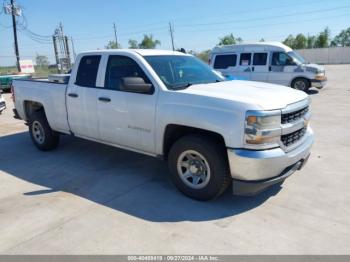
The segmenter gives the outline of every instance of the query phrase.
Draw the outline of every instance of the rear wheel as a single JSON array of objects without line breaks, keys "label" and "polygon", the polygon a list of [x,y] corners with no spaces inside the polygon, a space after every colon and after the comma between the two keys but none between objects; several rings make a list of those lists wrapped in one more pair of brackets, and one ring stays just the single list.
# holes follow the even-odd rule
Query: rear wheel
[{"label": "rear wheel", "polygon": [[46,151],[51,150],[57,147],[59,142],[59,134],[56,132],[52,130],[47,121],[44,111],[37,111],[39,112],[34,112],[31,116],[29,122],[29,132],[32,140],[35,145],[39,150]]},{"label": "rear wheel", "polygon": [[206,138],[201,136],[190,135],[179,139],[172,147],[169,153],[168,162],[172,177],[173,182],[181,192],[190,197],[199,200],[209,200],[217,197],[222,194],[229,185],[231,181],[227,160],[225,148],[215,141]]},{"label": "rear wheel", "polygon": [[308,79],[302,78],[297,78],[293,80],[291,87],[298,90],[304,91],[306,92],[310,87],[310,81]]}]

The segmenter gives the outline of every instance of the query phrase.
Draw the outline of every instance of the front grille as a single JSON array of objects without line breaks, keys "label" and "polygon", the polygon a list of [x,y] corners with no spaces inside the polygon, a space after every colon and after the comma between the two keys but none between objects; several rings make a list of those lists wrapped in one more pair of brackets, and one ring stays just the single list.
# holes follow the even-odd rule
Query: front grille
[{"label": "front grille", "polygon": [[287,147],[290,146],[298,141],[305,135],[307,128],[308,127],[304,127],[304,128],[298,130],[292,133],[284,135],[281,136],[281,140],[283,144]]},{"label": "front grille", "polygon": [[309,108],[310,107],[306,107],[304,108],[290,113],[282,114],[282,116],[281,120],[282,124],[292,123],[300,119],[301,118],[308,112]]}]

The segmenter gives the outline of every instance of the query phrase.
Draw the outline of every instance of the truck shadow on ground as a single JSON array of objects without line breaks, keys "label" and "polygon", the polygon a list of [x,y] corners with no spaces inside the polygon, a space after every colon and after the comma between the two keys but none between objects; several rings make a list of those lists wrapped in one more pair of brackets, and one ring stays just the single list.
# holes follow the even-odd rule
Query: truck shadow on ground
[{"label": "truck shadow on ground", "polygon": [[305,92],[309,95],[315,95],[319,93],[319,90],[314,88],[312,89],[310,89]]},{"label": "truck shadow on ground", "polygon": [[255,197],[237,197],[233,196],[230,189],[219,199],[207,202],[201,202],[190,199],[182,195],[172,184],[169,177],[166,163],[150,157],[67,136],[61,137],[60,146],[56,150],[48,152],[40,152],[32,144],[27,132],[0,137],[0,143],[4,149],[0,157],[0,170],[5,172],[15,177],[43,187],[36,191],[30,192],[21,192],[26,197],[33,197],[58,191],[64,191],[139,218],[155,222],[204,221],[213,220],[233,216],[248,211],[257,207],[279,191],[281,187],[277,185]]}]

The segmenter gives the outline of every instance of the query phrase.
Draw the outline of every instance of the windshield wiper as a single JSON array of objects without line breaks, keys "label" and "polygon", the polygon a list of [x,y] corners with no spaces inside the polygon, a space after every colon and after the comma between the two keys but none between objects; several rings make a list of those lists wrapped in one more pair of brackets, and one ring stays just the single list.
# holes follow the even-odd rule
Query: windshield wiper
[{"label": "windshield wiper", "polygon": [[194,84],[190,82],[186,83],[183,83],[175,85],[172,85],[170,88],[174,90],[184,89],[189,87]]}]

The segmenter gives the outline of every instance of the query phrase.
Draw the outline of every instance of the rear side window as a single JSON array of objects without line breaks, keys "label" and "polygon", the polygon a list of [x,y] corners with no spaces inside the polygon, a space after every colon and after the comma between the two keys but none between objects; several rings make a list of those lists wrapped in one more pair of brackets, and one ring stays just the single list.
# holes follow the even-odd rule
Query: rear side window
[{"label": "rear side window", "polygon": [[120,87],[122,83],[122,78],[127,77],[139,77],[143,78],[146,83],[151,83],[151,82],[142,69],[133,59],[125,56],[120,56],[114,55],[116,56],[110,56],[108,62],[105,79],[105,88],[108,89],[120,91]]},{"label": "rear side window", "polygon": [[99,65],[101,57],[102,56],[84,56],[80,61],[77,74],[76,82],[75,84],[80,86],[89,87],[94,87],[96,86],[96,82]]},{"label": "rear side window", "polygon": [[228,55],[216,55],[215,58],[214,65],[214,69],[225,69],[229,67],[233,67],[236,66],[237,59],[237,55],[235,54],[232,54]]},{"label": "rear side window", "polygon": [[267,53],[254,53],[253,61],[253,65],[257,66],[266,65],[267,63]]},{"label": "rear side window", "polygon": [[242,53],[240,56],[240,65],[247,66],[249,66],[251,62],[251,53]]}]

